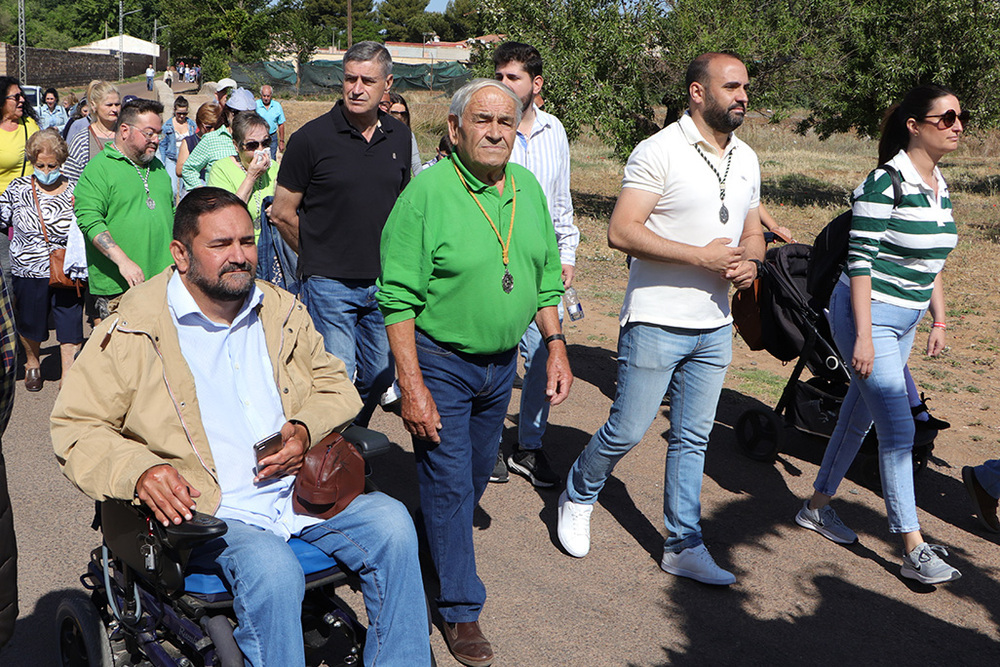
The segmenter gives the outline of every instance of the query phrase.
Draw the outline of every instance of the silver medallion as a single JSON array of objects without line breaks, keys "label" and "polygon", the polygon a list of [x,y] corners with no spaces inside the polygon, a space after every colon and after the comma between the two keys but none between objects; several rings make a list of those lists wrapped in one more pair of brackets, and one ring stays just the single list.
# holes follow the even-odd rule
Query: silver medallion
[{"label": "silver medallion", "polygon": [[513,278],[508,269],[505,266],[505,270],[501,285],[504,292],[508,294],[512,292],[513,286]]},{"label": "silver medallion", "polygon": [[720,221],[724,224],[729,221],[729,212],[724,203],[720,209],[719,215]]},{"label": "silver medallion", "polygon": [[146,206],[147,204],[148,209],[153,210],[155,209],[156,204],[152,197],[148,197],[146,201]]}]

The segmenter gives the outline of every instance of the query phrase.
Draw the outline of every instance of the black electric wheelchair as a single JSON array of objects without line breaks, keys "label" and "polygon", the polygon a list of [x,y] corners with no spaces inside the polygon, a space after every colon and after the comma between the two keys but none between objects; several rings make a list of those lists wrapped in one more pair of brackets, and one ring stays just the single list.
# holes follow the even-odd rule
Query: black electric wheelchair
[{"label": "black electric wheelchair", "polygon": [[[92,552],[87,571],[80,577],[91,598],[66,598],[59,604],[56,620],[61,664],[68,667],[111,667],[142,666],[161,667],[244,666],[244,659],[232,635],[236,624],[232,595],[221,578],[211,573],[184,571],[193,547],[227,533],[225,521],[197,512],[193,520],[164,527],[143,507],[123,501],[99,502],[93,528],[103,531],[103,544]],[[302,539],[292,538],[289,542],[305,572],[306,588],[302,612],[302,624],[307,655],[321,655],[325,665],[361,665],[366,629],[348,605],[335,594],[335,588],[349,582],[349,575],[341,570],[335,560]],[[344,437],[358,447],[366,459],[388,451],[390,442],[383,434],[353,425],[344,432]]]}]

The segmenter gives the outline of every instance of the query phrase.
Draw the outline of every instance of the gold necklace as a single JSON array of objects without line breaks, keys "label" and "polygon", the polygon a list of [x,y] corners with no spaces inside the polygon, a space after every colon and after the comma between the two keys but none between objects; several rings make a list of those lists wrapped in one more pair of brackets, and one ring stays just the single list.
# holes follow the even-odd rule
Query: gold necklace
[{"label": "gold necklace", "polygon": [[502,247],[502,259],[504,266],[504,273],[501,283],[502,290],[509,295],[513,288],[513,278],[509,271],[509,251],[514,220],[516,212],[516,184],[511,174],[512,202],[512,212],[506,242],[505,243],[498,228],[479,200],[476,195],[468,185],[457,165],[453,160],[453,165],[464,187],[474,200],[494,231]]}]

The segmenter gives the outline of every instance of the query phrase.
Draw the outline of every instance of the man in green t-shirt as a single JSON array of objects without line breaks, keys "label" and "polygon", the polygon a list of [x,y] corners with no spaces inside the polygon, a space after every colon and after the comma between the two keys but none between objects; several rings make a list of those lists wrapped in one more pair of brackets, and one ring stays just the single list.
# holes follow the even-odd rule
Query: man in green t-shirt
[{"label": "man in green t-shirt", "polygon": [[109,315],[109,302],[134,286],[159,273],[172,263],[169,247],[172,237],[173,215],[173,198],[171,182],[163,165],[156,156],[161,132],[163,106],[158,101],[137,99],[122,105],[114,139],[85,166],[74,191],[77,221],[88,242],[86,246],[90,292],[95,298],[97,315],[102,319]]},{"label": "man in green t-shirt", "polygon": [[494,651],[477,623],[487,592],[476,571],[472,534],[472,514],[489,481],[514,380],[517,342],[533,318],[549,350],[546,397],[555,406],[567,397],[572,379],[556,307],[563,291],[560,259],[545,197],[535,177],[525,168],[508,163],[522,110],[517,96],[497,81],[480,79],[463,86],[453,97],[448,120],[454,154],[424,171],[403,190],[387,220],[381,239],[382,270],[377,295],[395,360],[402,399],[401,412],[416,455],[424,530],[441,586],[437,604],[444,623],[444,637],[455,658],[467,665],[490,665]]}]

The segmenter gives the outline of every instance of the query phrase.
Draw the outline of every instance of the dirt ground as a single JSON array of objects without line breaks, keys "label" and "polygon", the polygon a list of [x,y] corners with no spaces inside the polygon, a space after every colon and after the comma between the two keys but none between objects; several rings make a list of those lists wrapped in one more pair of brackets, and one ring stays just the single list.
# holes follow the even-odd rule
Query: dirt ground
[{"label": "dirt ground", "polygon": [[[587,667],[677,665],[909,664],[996,665],[1000,654],[1000,557],[997,537],[983,532],[971,515],[960,469],[1000,455],[997,409],[998,274],[995,268],[996,166],[988,157],[995,146],[980,136],[943,167],[952,189],[962,240],[948,265],[949,351],[932,361],[915,348],[910,365],[934,412],[954,425],[938,436],[932,458],[915,483],[919,516],[927,540],[948,547],[963,579],[945,586],[924,586],[899,578],[900,544],[888,533],[882,497],[852,474],[842,485],[835,505],[844,521],[861,535],[859,544],[843,548],[795,525],[792,518],[811,489],[825,441],[788,429],[774,464],[751,462],[738,449],[732,427],[747,408],[773,406],[791,369],[762,352],[750,352],[738,337],[707,456],[702,498],[705,541],[720,564],[738,575],[736,585],[720,589],[664,574],[658,567],[662,546],[663,465],[670,408],[664,407],[641,443],[616,467],[593,514],[591,554],[575,560],[561,551],[555,533],[558,490],[536,490],[520,477],[488,488],[474,517],[477,563],[489,595],[481,621],[501,665]],[[21,618],[13,643],[0,654],[0,665],[54,664],[52,621],[57,600],[80,590],[76,579],[97,539],[87,528],[93,505],[58,475],[48,442],[47,416],[56,395],[53,381],[40,394],[26,394],[19,382],[14,416],[4,439],[21,554]],[[576,281],[587,317],[565,326],[575,381],[569,400],[553,410],[544,444],[557,472],[564,474],[607,415],[615,389],[617,316],[627,279],[623,256],[607,249],[604,234],[621,178],[621,167],[597,141],[585,136],[573,144],[573,195],[582,236]],[[871,142],[839,137],[823,144],[754,119],[740,134],[758,151],[764,172],[765,198],[781,221],[807,241],[844,205],[844,198],[871,165]],[[373,463],[375,482],[414,509],[418,503],[412,449],[398,417],[378,411],[372,425],[395,442],[391,452]],[[444,101],[417,96],[411,107],[426,158],[443,125]],[[290,129],[328,109],[331,103],[284,101]],[[509,450],[515,441],[519,394],[514,390],[503,446]],[[454,665],[437,628],[430,639],[439,665]],[[42,349],[50,354],[42,368],[50,381],[59,364],[54,340]],[[361,610],[360,594],[347,592],[347,601]]]}]

